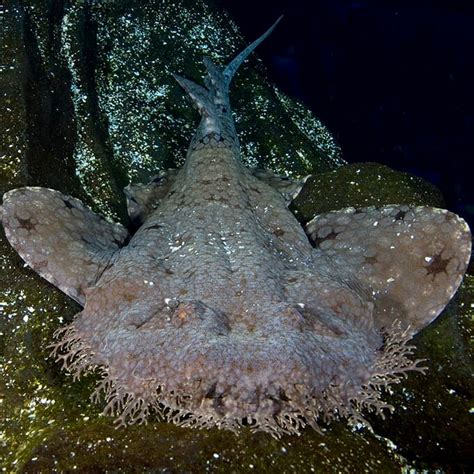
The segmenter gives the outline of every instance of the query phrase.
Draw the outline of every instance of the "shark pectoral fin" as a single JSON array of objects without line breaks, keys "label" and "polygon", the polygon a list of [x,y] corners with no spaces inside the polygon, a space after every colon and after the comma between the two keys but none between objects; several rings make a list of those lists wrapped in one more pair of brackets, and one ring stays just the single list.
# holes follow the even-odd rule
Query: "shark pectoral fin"
[{"label": "shark pectoral fin", "polygon": [[136,227],[140,226],[156,208],[161,200],[166,197],[175,181],[178,170],[174,169],[169,169],[152,178],[148,184],[129,184],[123,189],[126,196],[128,213],[132,224]]},{"label": "shark pectoral fin", "polygon": [[278,175],[270,170],[255,168],[251,170],[251,171],[254,176],[267,184],[279,192],[284,198],[287,205],[289,205],[298,195],[306,182],[311,175],[308,175],[301,179],[296,179]]},{"label": "shark pectoral fin", "polygon": [[109,262],[112,256],[122,245],[128,237],[128,232],[122,225],[108,222],[88,209],[79,200],[50,189],[37,187],[26,187],[13,190],[4,194],[2,220],[6,236],[10,243],[28,265],[40,275],[79,303],[84,305],[84,290],[94,284]]},{"label": "shark pectoral fin", "polygon": [[349,208],[316,216],[307,226],[307,230],[317,250],[315,254],[323,259],[326,257],[343,272],[354,275],[371,292],[375,303],[374,314],[376,325],[387,328],[396,317],[414,334],[433,321],[451,299],[460,284],[469,261],[471,249],[471,235],[465,220],[446,210],[428,207],[416,207],[389,205],[381,208],[370,207],[359,209]]}]

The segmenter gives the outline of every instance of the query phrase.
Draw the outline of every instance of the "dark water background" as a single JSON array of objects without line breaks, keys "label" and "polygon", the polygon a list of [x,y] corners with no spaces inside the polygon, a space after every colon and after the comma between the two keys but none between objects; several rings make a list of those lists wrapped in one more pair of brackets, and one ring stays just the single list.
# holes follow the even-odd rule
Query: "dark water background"
[{"label": "dark water background", "polygon": [[247,38],[255,38],[280,14],[286,15],[272,38],[260,47],[259,54],[269,68],[272,78],[287,94],[300,99],[327,125],[339,142],[348,162],[375,161],[425,178],[440,188],[446,199],[448,208],[468,220],[474,227],[474,191],[469,167],[474,157],[474,3],[463,1],[391,0],[354,1],[344,0],[277,0],[266,2],[220,0],[220,4],[230,12]]}]

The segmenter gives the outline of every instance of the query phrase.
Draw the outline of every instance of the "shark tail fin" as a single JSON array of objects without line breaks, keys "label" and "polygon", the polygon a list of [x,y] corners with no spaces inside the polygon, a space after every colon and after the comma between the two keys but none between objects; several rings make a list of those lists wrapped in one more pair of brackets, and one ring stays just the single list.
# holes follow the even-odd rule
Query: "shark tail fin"
[{"label": "shark tail fin", "polygon": [[231,81],[239,67],[261,42],[267,38],[283,17],[281,15],[276,22],[263,34],[241,52],[223,69],[215,65],[210,58],[204,58],[207,75],[204,81],[205,87],[174,73],[173,76],[190,97],[202,116],[202,121],[191,144],[192,149],[198,148],[202,146],[233,146],[238,145],[234,124],[232,119],[229,98],[229,88]]},{"label": "shark tail fin", "polygon": [[269,29],[253,42],[249,45],[230,62],[225,68],[223,72],[223,75],[225,79],[227,88],[229,87],[231,81],[237,70],[240,66],[251,53],[271,34],[283,17],[282,14]]}]

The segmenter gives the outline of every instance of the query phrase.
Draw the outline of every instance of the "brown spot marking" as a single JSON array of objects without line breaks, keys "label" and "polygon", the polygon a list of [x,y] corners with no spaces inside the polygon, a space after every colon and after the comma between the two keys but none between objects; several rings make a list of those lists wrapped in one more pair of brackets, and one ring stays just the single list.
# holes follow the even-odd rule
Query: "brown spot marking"
[{"label": "brown spot marking", "polygon": [[259,194],[261,194],[261,191],[259,189],[252,186],[251,185],[250,189],[255,192]]},{"label": "brown spot marking", "polygon": [[48,266],[48,264],[47,260],[43,260],[38,262],[37,262],[31,267],[35,270],[40,271],[44,269]]},{"label": "brown spot marking", "polygon": [[123,298],[128,302],[132,302],[136,300],[137,298],[138,297],[134,294],[126,292],[123,293]]},{"label": "brown spot marking", "polygon": [[171,275],[175,273],[171,270],[172,269],[167,268],[166,267],[165,272],[166,274]]},{"label": "brown spot marking", "polygon": [[208,185],[211,184],[212,181],[208,179],[203,179],[205,180],[201,180],[200,183],[204,185]]},{"label": "brown spot marking", "polygon": [[273,232],[274,235],[278,237],[282,237],[285,233],[285,231],[279,227],[277,227]]},{"label": "brown spot marking", "polygon": [[188,294],[188,292],[185,288],[181,288],[179,291],[179,294],[184,296],[184,295]]},{"label": "brown spot marking", "polygon": [[304,313],[295,308],[286,308],[281,312],[281,316],[284,318],[297,324],[299,329],[301,330],[303,326],[303,324],[306,323]]},{"label": "brown spot marking", "polygon": [[181,323],[185,321],[190,315],[190,311],[189,308],[185,307],[181,307],[177,310],[176,315],[177,319],[178,318]]},{"label": "brown spot marking", "polygon": [[228,177],[227,176],[223,176],[222,179],[223,182],[228,182],[230,181]]},{"label": "brown spot marking", "polygon": [[336,300],[329,306],[331,310],[333,310],[338,316],[341,312],[342,314],[342,308],[343,302],[338,300]]},{"label": "brown spot marking", "polygon": [[[252,321],[247,320],[243,319],[243,321],[242,321],[245,326],[245,330],[249,333],[254,333],[256,330],[256,324]],[[249,316],[248,314],[244,316],[244,318]],[[252,316],[251,314],[250,317]]]},{"label": "brown spot marking", "polygon": [[29,220],[31,219],[24,219],[18,218],[18,221],[21,227],[29,231],[30,231],[35,228],[35,225]]},{"label": "brown spot marking", "polygon": [[447,266],[450,261],[450,259],[443,259],[440,254],[436,254],[433,258],[432,262],[427,266],[427,275],[434,275],[433,279],[438,274],[443,272],[447,274],[446,270]]},{"label": "brown spot marking", "polygon": [[141,359],[141,357],[137,354],[133,352],[132,353],[128,353],[127,356],[126,356],[129,361],[134,362],[135,362]]}]

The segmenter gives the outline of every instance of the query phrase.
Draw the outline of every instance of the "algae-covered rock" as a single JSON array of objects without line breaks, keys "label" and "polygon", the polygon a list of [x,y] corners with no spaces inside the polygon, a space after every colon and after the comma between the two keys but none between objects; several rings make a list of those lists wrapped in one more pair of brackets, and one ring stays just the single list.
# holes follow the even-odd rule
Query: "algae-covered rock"
[{"label": "algae-covered rock", "polygon": [[[131,181],[144,181],[161,169],[181,165],[198,118],[170,74],[177,72],[200,82],[202,57],[208,55],[222,65],[246,43],[229,17],[206,1],[95,1],[11,0],[0,16],[0,45],[2,57],[0,84],[7,104],[0,112],[0,193],[25,184],[51,187],[80,198],[96,211],[127,222],[121,188]],[[112,419],[99,415],[103,406],[88,401],[98,374],[75,381],[47,356],[54,330],[70,320],[81,307],[29,270],[0,234],[0,468],[8,471],[69,471],[75,469],[87,472],[160,470],[167,471],[235,471],[398,472],[406,462],[390,443],[365,429],[351,430],[343,423],[332,424],[323,436],[310,429],[300,437],[285,437],[279,440],[244,430],[238,435],[218,430],[201,431],[186,429],[151,420],[149,425],[115,430]],[[315,176],[294,204],[303,222],[318,212],[337,208],[397,202],[442,205],[440,194],[428,185],[375,164],[352,165],[332,171],[344,163],[335,142],[323,125],[302,105],[283,95],[267,80],[263,66],[254,56],[237,76],[231,92],[245,163],[296,176],[311,173]],[[466,383],[469,361],[456,318],[455,304],[448,315],[419,336],[421,349],[431,361],[428,376],[410,376],[410,391],[393,394],[397,414],[382,423],[373,421],[376,432],[393,439],[409,462],[422,461],[427,465],[463,466],[467,463],[468,432],[453,430],[444,437],[440,427],[451,415],[460,419],[453,427],[467,426],[464,407],[471,390]],[[459,458],[444,458],[411,435],[422,426],[424,440],[430,435]],[[470,278],[462,292],[463,312],[473,303]],[[456,392],[443,398],[430,395],[445,387]],[[434,407],[440,401],[440,412],[421,410],[419,406]],[[429,376],[440,372],[444,379]],[[425,390],[428,380],[431,392]],[[454,385],[445,384],[454,378]]]},{"label": "algae-covered rock", "polygon": [[293,208],[299,219],[303,222],[307,222],[317,214],[348,207],[380,206],[390,204],[425,205],[436,207],[445,207],[444,199],[441,193],[435,186],[419,177],[411,174],[397,171],[381,164],[369,162],[347,164],[332,171],[313,175],[308,180],[293,204]]},{"label": "algae-covered rock", "polygon": [[417,335],[414,341],[417,346],[416,357],[426,359],[425,365],[429,368],[425,376],[418,374],[411,376],[386,399],[396,407],[395,413],[382,422],[375,419],[371,421],[376,432],[387,437],[397,445],[400,453],[407,458],[417,462],[418,466],[431,469],[446,469],[452,472],[468,472],[474,464],[474,419],[473,415],[474,385],[473,333],[474,329],[474,275],[466,275],[457,295],[444,312],[434,323]]},{"label": "algae-covered rock", "polygon": [[134,426],[118,432],[107,422],[95,421],[51,429],[44,433],[44,441],[36,446],[30,453],[30,459],[21,467],[27,472],[69,471],[75,468],[84,472],[175,472],[277,472],[282,473],[305,472],[331,473],[336,472],[372,472],[399,473],[403,460],[387,448],[384,442],[370,435],[350,432],[343,426],[335,426],[330,437],[310,432],[299,438],[286,437],[280,441],[261,433],[253,434],[245,430],[237,436],[218,430],[196,430],[180,428],[170,424],[155,423],[144,426]]},{"label": "algae-covered rock", "polygon": [[0,55],[2,62],[0,69],[0,84],[2,96],[2,105],[0,113],[0,193],[4,192],[10,188],[23,185],[26,181],[26,176],[24,164],[27,144],[26,129],[27,125],[26,116],[26,108],[24,93],[27,61],[23,36],[24,32],[21,14],[15,15],[3,13],[0,17]]},{"label": "algae-covered rock", "polygon": [[[75,195],[103,214],[126,221],[125,202],[121,189],[131,181],[145,181],[160,170],[182,164],[198,118],[172,74],[177,72],[200,82],[204,71],[202,58],[209,55],[217,64],[224,64],[246,44],[236,26],[227,15],[204,1],[177,2],[152,0],[133,2],[123,0],[98,2],[87,0],[75,2],[34,0],[26,2],[13,0],[1,16],[2,54],[5,65],[0,78],[2,89],[6,91],[8,108],[1,111],[0,122],[6,131],[0,139],[2,154],[2,192],[21,183],[15,176],[21,175],[28,184],[47,186]],[[252,57],[239,73],[232,87],[232,101],[246,163],[296,175],[333,169],[343,163],[339,149],[325,127],[300,104],[283,95],[268,81],[264,68],[256,57]]]}]

